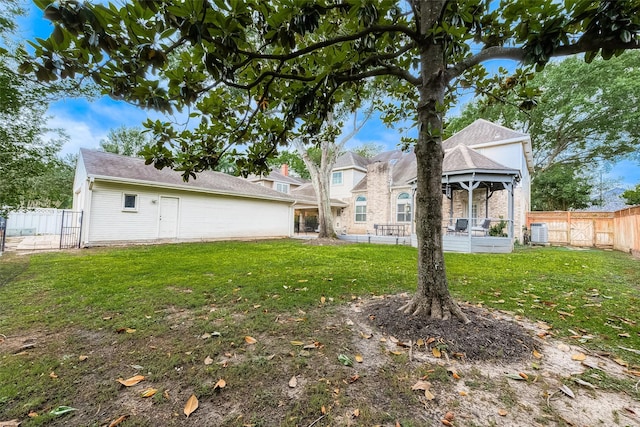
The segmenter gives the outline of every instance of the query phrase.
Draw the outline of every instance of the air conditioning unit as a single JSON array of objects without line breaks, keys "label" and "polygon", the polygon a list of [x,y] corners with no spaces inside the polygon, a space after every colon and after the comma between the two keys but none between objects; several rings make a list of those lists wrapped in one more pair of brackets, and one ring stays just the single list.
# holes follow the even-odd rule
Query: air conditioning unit
[{"label": "air conditioning unit", "polygon": [[533,223],[530,225],[531,231],[531,244],[540,244],[544,245],[548,244],[548,228],[546,223]]}]

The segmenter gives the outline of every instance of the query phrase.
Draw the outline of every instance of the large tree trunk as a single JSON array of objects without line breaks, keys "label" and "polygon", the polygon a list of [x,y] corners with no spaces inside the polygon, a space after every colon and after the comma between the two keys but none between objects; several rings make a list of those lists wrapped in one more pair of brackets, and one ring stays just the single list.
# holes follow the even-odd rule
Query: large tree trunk
[{"label": "large tree trunk", "polygon": [[[324,153],[325,147],[321,147],[323,151],[321,165],[317,166],[306,156],[309,161],[304,158],[306,166],[310,173],[313,185],[316,192],[316,198],[318,206],[318,211],[319,231],[318,238],[337,238],[333,224],[333,216],[331,211],[329,179],[330,171],[326,170],[327,166]],[[329,165],[333,167],[333,162]]]},{"label": "large tree trunk", "polygon": [[[416,221],[418,247],[418,278],[417,291],[413,298],[400,309],[408,314],[418,314],[425,313],[436,319],[449,319],[452,314],[466,323],[468,319],[451,297],[448,288],[442,243],[442,167],[444,152],[442,146],[442,113],[447,82],[445,78],[444,48],[439,44],[425,43],[421,51],[421,74],[423,85],[419,88],[420,98],[418,109],[419,133],[415,151],[417,162]],[[422,29],[430,28],[438,18],[445,1],[421,0],[420,6]]]}]

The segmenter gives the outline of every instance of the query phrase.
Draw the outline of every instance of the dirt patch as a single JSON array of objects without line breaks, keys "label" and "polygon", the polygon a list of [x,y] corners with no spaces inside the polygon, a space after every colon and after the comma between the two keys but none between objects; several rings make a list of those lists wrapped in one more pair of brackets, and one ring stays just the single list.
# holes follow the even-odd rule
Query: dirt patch
[{"label": "dirt patch", "polygon": [[447,321],[435,320],[427,316],[407,316],[402,314],[397,310],[408,300],[408,296],[404,295],[372,302],[365,309],[366,319],[374,325],[378,330],[402,340],[416,342],[421,339],[425,342],[433,338],[439,349],[469,360],[518,360],[529,358],[536,345],[532,337],[522,326],[493,314],[486,310],[463,304],[461,308],[471,322],[466,324],[457,319]]},{"label": "dirt patch", "polygon": [[[305,321],[296,314],[271,319],[276,326],[256,336],[257,343],[249,345],[244,342],[245,331],[232,332],[214,318],[208,326],[221,332],[221,336],[203,338],[202,328],[195,325],[202,310],[169,308],[159,313],[157,321],[167,324],[167,333],[145,336],[143,328],[133,334],[119,334],[110,329],[94,331],[71,328],[55,334],[37,331],[20,336],[0,337],[0,361],[19,357],[24,363],[37,364],[42,357],[48,361],[39,379],[66,399],[25,405],[20,415],[23,426],[34,425],[27,415],[31,409],[43,415],[59,404],[71,405],[78,411],[38,424],[57,426],[107,425],[125,414],[130,419],[122,425],[156,426],[204,425],[271,426],[440,425],[447,413],[453,414],[453,426],[639,426],[640,405],[633,392],[634,378],[612,360],[569,342],[536,337],[549,326],[538,324],[504,313],[466,305],[462,307],[473,323],[439,322],[406,316],[396,310],[409,296],[401,295],[354,301],[349,305],[325,304],[304,313]],[[607,390],[582,385],[574,379],[581,378],[596,383],[589,375],[605,375],[625,380],[627,389]],[[187,420],[182,411],[186,401],[194,393],[201,405]],[[146,380],[132,387],[124,387],[114,380],[142,374]],[[431,395],[411,388],[419,381],[429,381]],[[152,386],[159,391],[153,398],[141,398],[141,393]],[[244,322],[248,314],[231,318],[228,326]],[[228,383],[223,391],[213,386],[221,377]],[[338,355],[345,355],[353,361],[348,366],[340,362]],[[439,358],[431,350],[437,346],[443,350]],[[573,397],[560,390],[564,385],[572,391]],[[584,360],[574,360],[576,354],[584,354]],[[22,346],[34,343],[35,347],[22,350]],[[54,370],[58,378],[48,376]]]}]

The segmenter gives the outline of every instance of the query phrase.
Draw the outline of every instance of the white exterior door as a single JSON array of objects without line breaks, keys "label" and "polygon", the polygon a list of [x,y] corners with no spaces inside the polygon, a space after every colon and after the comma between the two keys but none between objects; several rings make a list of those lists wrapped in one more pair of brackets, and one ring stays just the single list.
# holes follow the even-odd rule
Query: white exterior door
[{"label": "white exterior door", "polygon": [[177,236],[178,221],[179,203],[179,199],[175,197],[160,197],[159,233],[158,238],[176,238]]}]

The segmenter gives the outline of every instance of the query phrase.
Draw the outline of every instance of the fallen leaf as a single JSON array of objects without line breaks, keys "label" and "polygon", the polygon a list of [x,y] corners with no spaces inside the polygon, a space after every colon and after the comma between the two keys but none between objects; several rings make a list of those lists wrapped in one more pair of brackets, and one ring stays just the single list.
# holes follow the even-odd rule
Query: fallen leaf
[{"label": "fallen leaf", "polygon": [[441,358],[442,355],[440,350],[436,347],[434,347],[433,349],[432,347],[432,352],[433,356],[437,358]]},{"label": "fallen leaf", "polygon": [[462,396],[467,396],[467,392],[463,391],[459,391],[459,395]]},{"label": "fallen leaf", "polygon": [[121,378],[117,379],[116,381],[127,387],[130,387],[137,384],[143,380],[144,380],[144,376],[140,375],[136,375],[136,376],[130,378],[126,380],[125,380]]},{"label": "fallen leaf", "polygon": [[430,390],[424,390],[424,393],[427,400],[433,400],[435,399],[435,395],[432,394]]},{"label": "fallen leaf", "polygon": [[518,375],[525,380],[528,380],[528,375],[526,373],[522,372],[521,371]]},{"label": "fallen leaf", "polygon": [[442,418],[441,423],[446,426],[451,427],[453,426],[453,423],[451,421],[444,419],[443,420]]},{"label": "fallen leaf", "polygon": [[257,343],[257,340],[254,338],[250,336],[245,336],[244,340],[245,340],[246,343],[251,345]]},{"label": "fallen leaf", "polygon": [[171,399],[170,398],[169,394],[169,390],[165,390],[163,394],[163,397],[167,400]]},{"label": "fallen leaf", "polygon": [[59,406],[54,409],[50,411],[50,414],[56,416],[62,415],[73,411],[76,411],[77,409],[72,407],[66,406]]},{"label": "fallen leaf", "polygon": [[183,411],[187,418],[198,408],[199,403],[197,398],[195,395],[191,395],[191,396],[186,403],[186,404]]},{"label": "fallen leaf", "polygon": [[353,361],[347,356],[343,354],[339,354],[341,355],[338,355],[338,359],[340,362],[342,364],[346,366],[353,366]]},{"label": "fallen leaf", "polygon": [[571,389],[565,385],[561,385],[559,389],[565,394],[570,397],[570,398],[575,399],[575,395]]},{"label": "fallen leaf", "polygon": [[427,390],[431,387],[431,383],[427,381],[420,380],[414,384],[411,388],[413,390]]},{"label": "fallen leaf", "polygon": [[58,378],[58,376],[53,370],[49,375],[50,377],[54,379]]},{"label": "fallen leaf", "polygon": [[618,365],[622,366],[627,367],[629,366],[628,362],[627,362],[620,358],[615,358],[612,360],[618,364]]},{"label": "fallen leaf", "polygon": [[39,416],[39,414],[38,413],[34,411],[30,411],[28,414],[28,417],[31,418],[35,418]]},{"label": "fallen leaf", "polygon": [[158,390],[153,388],[149,388],[141,393],[141,397],[146,398],[154,396],[157,392]]},{"label": "fallen leaf", "polygon": [[509,413],[504,409],[499,409],[498,412],[499,415],[504,417],[505,416]]},{"label": "fallen leaf", "polygon": [[322,296],[321,299],[321,304],[325,304],[326,300],[325,296]]},{"label": "fallen leaf", "polygon": [[290,388],[295,388],[297,385],[297,379],[294,375],[289,381],[288,384]]},{"label": "fallen leaf", "polygon": [[363,363],[363,356],[359,354],[356,354],[354,358],[355,358],[355,361],[359,363]]},{"label": "fallen leaf", "polygon": [[566,316],[573,317],[574,315],[574,314],[563,311],[558,311],[556,312],[562,316]]},{"label": "fallen leaf", "polygon": [[582,353],[579,353],[572,355],[572,360],[577,361],[583,361],[586,359],[586,355]]},{"label": "fallen leaf", "polygon": [[450,412],[447,412],[445,415],[444,419],[448,420],[449,421],[453,421],[455,417],[454,413]]},{"label": "fallen leaf", "polygon": [[620,337],[626,338],[630,338],[630,334],[628,333],[621,333],[617,335]]},{"label": "fallen leaf", "polygon": [[369,339],[374,335],[370,334],[366,334],[362,332],[360,332],[360,336],[365,339]]},{"label": "fallen leaf", "polygon": [[541,359],[543,357],[541,353],[536,350],[533,350],[532,355],[533,353],[533,357],[535,357],[537,359]]},{"label": "fallen leaf", "polygon": [[313,349],[325,347],[319,342],[315,341],[314,343],[305,345],[303,348],[304,349]]},{"label": "fallen leaf", "polygon": [[425,345],[425,341],[421,338],[420,338],[416,341],[416,345],[419,347],[421,347]]},{"label": "fallen leaf", "polygon": [[321,408],[321,413],[324,415],[326,415],[327,412],[325,407],[323,404]]},{"label": "fallen leaf", "polygon": [[521,381],[525,379],[518,374],[506,374],[507,377],[514,380],[518,380]]},{"label": "fallen leaf", "polygon": [[207,356],[204,361],[204,364],[207,365],[211,365],[213,363],[213,359],[211,357]]},{"label": "fallen leaf", "polygon": [[357,374],[354,374],[354,375],[350,377],[348,381],[350,384],[355,382],[361,377]]},{"label": "fallen leaf", "polygon": [[432,337],[430,338],[426,341],[426,345],[428,345],[436,341],[435,338]]},{"label": "fallen leaf", "polygon": [[357,417],[356,418],[360,415],[360,413],[359,409],[356,408],[352,413],[353,417]]},{"label": "fallen leaf", "polygon": [[290,341],[290,344],[294,346],[304,346],[304,342],[300,341]]},{"label": "fallen leaf", "polygon": [[79,361],[84,361],[88,359],[88,356],[86,355],[80,355],[79,357]]},{"label": "fallen leaf", "polygon": [[128,328],[127,329],[126,327],[125,332],[131,334],[136,332],[136,329]]},{"label": "fallen leaf", "polygon": [[560,351],[567,352],[569,352],[571,350],[569,346],[565,344],[562,343],[557,346],[557,347]]},{"label": "fallen leaf", "polygon": [[219,379],[216,383],[213,388],[213,390],[225,388],[226,386],[226,381],[223,379]]},{"label": "fallen leaf", "polygon": [[402,351],[390,351],[390,353],[396,355],[401,355],[405,353]]}]

